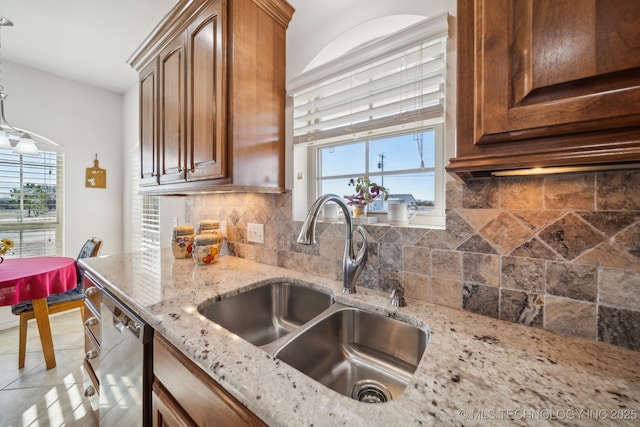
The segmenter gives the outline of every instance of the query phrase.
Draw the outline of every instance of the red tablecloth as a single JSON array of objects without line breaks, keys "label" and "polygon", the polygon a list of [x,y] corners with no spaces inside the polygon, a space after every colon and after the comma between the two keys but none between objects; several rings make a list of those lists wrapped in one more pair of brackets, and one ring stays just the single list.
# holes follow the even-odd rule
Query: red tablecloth
[{"label": "red tablecloth", "polygon": [[43,298],[56,293],[60,293],[75,288],[77,283],[75,259],[66,257],[33,257],[31,258],[7,259],[0,265],[0,306],[11,305],[24,301]]}]

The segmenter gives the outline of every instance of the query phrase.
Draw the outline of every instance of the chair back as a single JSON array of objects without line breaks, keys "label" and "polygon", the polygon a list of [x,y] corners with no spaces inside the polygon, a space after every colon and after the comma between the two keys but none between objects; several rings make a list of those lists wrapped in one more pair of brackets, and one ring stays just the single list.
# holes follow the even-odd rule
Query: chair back
[{"label": "chair back", "polygon": [[[101,239],[93,238],[86,241],[82,247],[76,261],[86,258],[94,257],[98,255],[100,249],[102,244]],[[82,292],[83,289],[83,279],[85,271],[76,262],[77,278],[77,289]]]}]

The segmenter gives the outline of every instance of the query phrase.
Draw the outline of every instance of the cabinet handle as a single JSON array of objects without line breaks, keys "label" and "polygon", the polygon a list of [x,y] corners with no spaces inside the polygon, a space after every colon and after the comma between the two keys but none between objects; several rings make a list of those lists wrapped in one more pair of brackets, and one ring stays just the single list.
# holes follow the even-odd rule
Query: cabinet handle
[{"label": "cabinet handle", "polygon": [[95,317],[94,316],[89,318],[85,321],[85,326],[88,327],[94,326],[99,323],[99,320]]},{"label": "cabinet handle", "polygon": [[94,359],[99,356],[98,350],[92,349],[88,351],[87,351],[85,355],[85,359],[89,360]]},{"label": "cabinet handle", "polygon": [[92,384],[85,389],[84,394],[85,397],[90,397],[95,395],[96,394],[96,390],[94,386]]},{"label": "cabinet handle", "polygon": [[95,286],[92,286],[85,291],[85,295],[89,297],[96,295],[99,291],[98,290]]}]

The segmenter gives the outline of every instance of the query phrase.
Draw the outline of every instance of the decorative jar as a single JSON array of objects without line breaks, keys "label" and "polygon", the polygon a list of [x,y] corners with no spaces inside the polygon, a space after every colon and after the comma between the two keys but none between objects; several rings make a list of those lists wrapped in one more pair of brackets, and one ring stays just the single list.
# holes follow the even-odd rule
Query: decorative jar
[{"label": "decorative jar", "polygon": [[199,222],[198,230],[198,234],[204,234],[213,232],[219,230],[220,226],[220,224],[218,220],[203,220]]},{"label": "decorative jar", "polygon": [[189,225],[183,225],[179,226],[175,226],[173,229],[171,244],[173,254],[176,259],[190,258],[192,255],[192,251],[194,240],[194,227]]},{"label": "decorative jar", "polygon": [[218,230],[211,230],[203,234],[196,235],[194,240],[193,249],[193,257],[198,265],[208,265],[213,263],[218,259],[222,243],[222,237]]}]

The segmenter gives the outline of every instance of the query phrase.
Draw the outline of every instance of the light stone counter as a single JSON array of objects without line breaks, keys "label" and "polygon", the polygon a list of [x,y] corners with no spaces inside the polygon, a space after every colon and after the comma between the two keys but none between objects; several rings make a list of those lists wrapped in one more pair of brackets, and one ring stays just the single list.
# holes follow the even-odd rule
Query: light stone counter
[{"label": "light stone counter", "polygon": [[[357,294],[345,296],[340,292],[342,283],[228,256],[211,266],[198,267],[190,260],[174,260],[169,251],[164,251],[158,263],[158,271],[144,270],[139,253],[86,259],[82,263],[114,293],[234,396],[268,424],[274,426],[389,426],[514,424],[523,425],[640,425],[640,353],[612,346],[560,335],[409,299],[407,307],[395,308],[389,305],[387,294],[360,288]],[[337,302],[367,309],[403,320],[431,331],[429,343],[412,381],[398,398],[383,404],[361,403],[336,393],[201,316],[197,310],[198,304],[208,299],[278,278],[309,283],[333,293]]]}]

